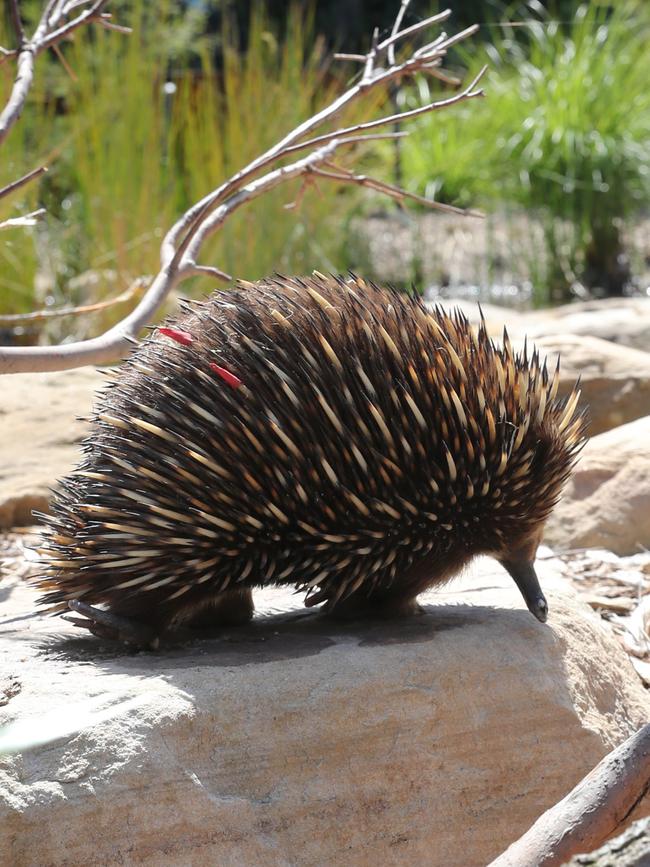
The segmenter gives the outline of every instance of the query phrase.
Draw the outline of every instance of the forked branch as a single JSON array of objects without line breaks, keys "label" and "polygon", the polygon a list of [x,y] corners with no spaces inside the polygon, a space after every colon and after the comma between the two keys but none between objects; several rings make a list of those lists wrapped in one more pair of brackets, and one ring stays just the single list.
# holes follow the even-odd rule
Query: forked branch
[{"label": "forked branch", "polygon": [[[234,211],[277,186],[295,178],[319,177],[341,184],[354,184],[367,187],[401,201],[411,198],[434,208],[441,205],[381,181],[362,176],[333,164],[335,154],[378,138],[401,136],[405,133],[380,132],[381,128],[408,121],[427,113],[482,96],[484,92],[478,87],[485,68],[463,89],[452,97],[364,123],[318,132],[353,104],[378,88],[410,78],[417,73],[429,74],[449,80],[438,70],[449,48],[478,29],[473,26],[451,37],[444,33],[416,48],[409,49],[404,57],[397,59],[396,49],[406,41],[449,18],[449,10],[407,27],[401,26],[411,0],[402,0],[395,23],[389,36],[381,42],[377,30],[373,34],[367,54],[351,56],[363,64],[359,80],[324,109],[303,122],[272,147],[187,210],[167,233],[161,245],[161,268],[137,306],[120,322],[99,337],[55,347],[44,346],[0,348],[0,372],[22,372],[52,370],[111,362],[126,354],[144,326],[149,323],[170,291],[182,281],[198,274],[230,279],[216,267],[198,263],[204,241],[217,231]],[[88,3],[86,11],[91,20],[101,14],[104,3]],[[44,40],[51,39],[74,22],[48,30]],[[77,8],[78,2],[52,2],[47,7]]]},{"label": "forked branch", "polygon": [[6,105],[0,114],[0,146],[20,116],[33,82],[35,61],[36,57],[46,49],[65,39],[75,30],[91,21],[102,20],[102,13],[109,0],[48,0],[45,6],[38,24],[31,38],[27,38],[23,27],[18,0],[11,0],[12,21],[16,32],[17,47],[13,50],[3,49],[2,53],[5,58],[17,56],[17,70],[13,87]]}]

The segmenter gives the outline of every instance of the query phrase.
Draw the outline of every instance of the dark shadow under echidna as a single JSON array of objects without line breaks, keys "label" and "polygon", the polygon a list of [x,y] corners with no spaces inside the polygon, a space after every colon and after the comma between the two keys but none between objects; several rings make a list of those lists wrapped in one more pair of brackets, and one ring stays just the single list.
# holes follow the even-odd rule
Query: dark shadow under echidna
[{"label": "dark shadow under echidna", "polygon": [[548,610],[532,566],[545,519],[555,505],[584,439],[584,417],[576,412],[578,391],[562,402],[556,399],[558,376],[550,377],[536,355],[514,354],[506,335],[497,349],[482,326],[476,334],[462,315],[428,310],[421,300],[356,279],[314,277],[306,280],[278,278],[214,295],[205,302],[187,304],[181,317],[140,344],[101,396],[81,465],[63,481],[53,503],[42,548],[41,601],[55,612],[71,609],[86,616],[75,621],[99,635],[150,645],[176,625],[245,621],[252,615],[252,587],[289,584],[306,593],[306,605],[324,603],[327,611],[351,616],[412,611],[417,594],[452,577],[477,554],[488,554],[498,559],[514,578],[531,612],[542,622]]}]

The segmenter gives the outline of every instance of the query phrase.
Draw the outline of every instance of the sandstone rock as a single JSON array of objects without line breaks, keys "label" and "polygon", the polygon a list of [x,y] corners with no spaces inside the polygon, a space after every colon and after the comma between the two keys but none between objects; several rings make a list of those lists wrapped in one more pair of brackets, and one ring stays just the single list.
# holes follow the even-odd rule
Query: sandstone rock
[{"label": "sandstone rock", "polygon": [[545,531],[545,541],[553,547],[572,548],[605,548],[622,555],[635,553],[650,545],[650,415],[596,436],[587,443],[559,504],[551,515]]},{"label": "sandstone rock", "polygon": [[596,337],[641,350],[646,351],[650,346],[650,297],[635,297],[631,298],[613,298],[574,303],[529,313],[523,317],[523,325],[528,336],[533,339],[561,332]]},{"label": "sandstone rock", "polygon": [[[6,692],[0,722],[14,722],[13,737],[23,741],[22,754],[4,758],[0,768],[0,860],[15,867],[103,864],[156,865],[284,865],[478,867],[489,862],[567,792],[605,754],[647,719],[650,703],[615,638],[549,574],[550,560],[539,565],[552,610],[548,624],[541,625],[526,611],[512,582],[495,563],[483,561],[455,586],[423,598],[425,614],[400,622],[336,624],[305,613],[293,595],[271,590],[260,594],[265,614],[248,627],[186,644],[164,653],[132,655],[77,634],[68,623],[29,616],[35,593],[17,580],[5,582],[9,597],[0,626],[0,669]],[[25,747],[37,735],[48,743]]]},{"label": "sandstone rock", "polygon": [[615,344],[595,337],[565,334],[540,337],[534,342],[541,354],[546,356],[549,369],[554,371],[559,353],[561,360],[561,375],[558,395],[564,397],[569,393],[579,376],[582,394],[580,404],[589,408],[589,434],[593,436],[641,417],[650,414],[650,353]]},{"label": "sandstone rock", "polygon": [[0,467],[0,527],[33,524],[32,509],[46,511],[51,488],[57,480],[71,469],[78,458],[80,441],[86,435],[87,426],[75,417],[90,414],[94,392],[105,380],[96,370],[84,369],[50,373],[5,375],[0,378],[0,441],[2,445],[2,463]]}]

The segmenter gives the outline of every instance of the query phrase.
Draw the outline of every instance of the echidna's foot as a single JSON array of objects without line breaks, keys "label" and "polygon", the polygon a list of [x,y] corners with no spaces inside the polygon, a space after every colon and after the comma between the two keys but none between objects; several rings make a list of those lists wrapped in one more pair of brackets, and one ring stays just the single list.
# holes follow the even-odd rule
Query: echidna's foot
[{"label": "echidna's foot", "polygon": [[197,612],[189,617],[186,622],[190,627],[203,628],[217,626],[225,626],[244,625],[252,619],[254,612],[254,605],[252,592],[249,588],[239,590],[227,591],[209,602]]},{"label": "echidna's foot", "polygon": [[97,637],[126,644],[140,648],[156,649],[159,642],[158,633],[153,627],[107,611],[92,606],[78,600],[72,600],[67,603],[70,610],[82,615],[84,619],[73,617],[63,617],[77,627],[86,629]]},{"label": "echidna's foot", "polygon": [[325,608],[325,615],[338,619],[352,620],[377,618],[382,619],[400,618],[413,616],[422,612],[422,608],[417,602],[416,597],[390,596],[370,597],[359,594],[354,594]]}]

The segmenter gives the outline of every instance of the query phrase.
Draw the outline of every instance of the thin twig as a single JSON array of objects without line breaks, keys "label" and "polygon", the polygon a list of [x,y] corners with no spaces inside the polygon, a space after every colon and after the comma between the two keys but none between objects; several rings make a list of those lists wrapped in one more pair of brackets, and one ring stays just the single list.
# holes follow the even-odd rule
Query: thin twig
[{"label": "thin twig", "polygon": [[42,208],[16,218],[11,218],[4,221],[0,222],[0,230],[12,228],[19,228],[31,227],[37,224],[38,219],[46,213],[46,209]]},{"label": "thin twig", "polygon": [[460,208],[433,200],[380,180],[363,175],[357,175],[328,162],[333,171],[328,171],[315,167],[309,170],[318,177],[327,178],[342,183],[351,183],[372,189],[398,201],[402,202],[406,199],[419,203],[429,208],[459,215],[483,218],[484,214],[478,211]]},{"label": "thin twig", "polygon": [[392,33],[390,37],[380,44],[378,48],[381,52],[398,41],[417,32],[448,19],[452,14],[450,9],[447,9],[442,12],[424,19],[397,33]]},{"label": "thin twig", "polygon": [[344,60],[349,61],[360,62],[365,63],[366,59],[366,55],[343,53],[336,53],[332,56],[337,60]]},{"label": "thin twig", "polygon": [[25,42],[25,34],[18,4],[18,0],[10,0],[9,6],[10,8],[10,13],[17,39],[17,44],[20,50]]},{"label": "thin twig", "polygon": [[40,166],[2,188],[0,188],[0,199],[1,199],[27,184],[32,180],[48,171],[47,166]]},{"label": "thin twig", "polygon": [[437,47],[436,51],[445,51],[450,47],[476,33],[480,25],[474,24],[462,31],[448,38]]},{"label": "thin twig", "polygon": [[126,35],[131,35],[133,32],[133,28],[127,26],[115,24],[102,14],[96,20],[97,23],[101,25],[104,29]]},{"label": "thin twig", "polygon": [[91,304],[36,311],[24,314],[8,314],[0,315],[0,326],[17,326],[25,323],[72,316],[84,315],[106,309],[131,300],[138,290],[144,286],[150,281],[150,277],[137,277],[129,287],[114,298]]},{"label": "thin twig", "polygon": [[435,39],[413,52],[413,57],[419,58],[435,52],[435,51],[441,44],[445,42],[448,37],[444,31]]},{"label": "thin twig", "polygon": [[39,48],[39,52],[68,37],[69,35],[80,27],[92,21],[99,19],[99,13],[109,0],[98,0],[90,8],[81,13],[74,19],[68,22],[52,32],[43,40]]},{"label": "thin twig", "polygon": [[377,55],[378,45],[379,29],[375,26],[372,37],[371,47],[366,59],[362,81],[367,82],[372,81],[375,60]]},{"label": "thin twig", "polygon": [[[90,7],[85,9],[75,18],[63,24],[59,24],[71,9],[77,8],[82,4],[76,3],[66,5],[58,0],[48,0],[31,40],[24,37],[17,55],[17,70],[15,80],[8,100],[0,115],[0,146],[20,116],[33,81],[35,60],[36,56],[66,37],[81,26],[97,18],[109,0],[95,0]],[[17,10],[17,0],[11,0]]]},{"label": "thin twig", "polygon": [[459,87],[462,83],[460,79],[448,75],[436,68],[434,64],[430,64],[425,67],[427,73],[449,87]]},{"label": "thin twig", "polygon": [[465,88],[462,92],[444,100],[436,101],[423,106],[371,121],[359,124],[319,136],[291,147],[285,148],[284,154],[287,155],[309,147],[319,146],[331,140],[361,131],[413,119],[427,113],[446,108],[462,101],[484,95],[483,90],[475,91],[474,89],[487,70],[485,65],[469,86]]},{"label": "thin twig", "polygon": [[62,14],[66,16],[70,14],[73,10],[79,8],[83,6],[87,6],[91,0],[69,0],[69,2],[63,4]]},{"label": "thin twig", "polygon": [[69,77],[73,82],[77,82],[78,78],[68,63],[58,45],[54,44],[52,48],[62,66]]},{"label": "thin twig", "polygon": [[310,175],[305,175],[302,180],[300,187],[293,201],[284,204],[283,208],[287,210],[296,210],[300,208],[305,195],[310,188],[315,189],[319,195],[322,195],[315,178]]},{"label": "thin twig", "polygon": [[[410,4],[410,0],[402,0],[402,1],[391,32],[391,40],[400,32],[401,24],[408,7]],[[395,42],[389,42],[387,58],[388,56],[388,61],[391,66],[395,65]]]},{"label": "thin twig", "polygon": [[346,137],[342,137],[340,144],[366,143],[370,141],[385,140],[408,137],[411,134],[407,131],[391,131],[391,132],[367,134]]},{"label": "thin twig", "polygon": [[230,281],[234,278],[225,272],[213,266],[199,265],[193,262],[189,261],[185,263],[183,270],[183,276],[210,276],[220,280]]}]

